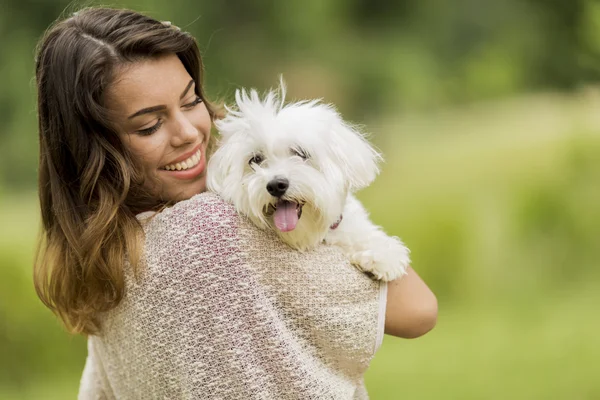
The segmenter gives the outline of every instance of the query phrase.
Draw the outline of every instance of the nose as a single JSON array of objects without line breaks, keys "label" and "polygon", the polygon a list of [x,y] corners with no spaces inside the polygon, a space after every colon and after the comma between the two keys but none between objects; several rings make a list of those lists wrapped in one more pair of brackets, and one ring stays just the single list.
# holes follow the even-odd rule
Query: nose
[{"label": "nose", "polygon": [[272,196],[279,197],[283,196],[287,190],[289,186],[289,180],[283,177],[276,177],[267,183],[266,189]]},{"label": "nose", "polygon": [[199,131],[185,114],[182,113],[176,117],[176,124],[175,131],[171,138],[174,146],[178,146],[191,143],[195,143],[198,139]]}]

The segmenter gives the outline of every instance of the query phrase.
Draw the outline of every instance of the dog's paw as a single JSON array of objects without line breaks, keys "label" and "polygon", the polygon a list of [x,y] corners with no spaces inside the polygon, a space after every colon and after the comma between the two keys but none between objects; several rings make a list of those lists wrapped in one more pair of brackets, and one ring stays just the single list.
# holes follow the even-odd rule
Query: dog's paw
[{"label": "dog's paw", "polygon": [[360,251],[350,254],[350,262],[363,272],[370,273],[376,267],[375,256],[374,252],[371,250],[367,250],[363,251]]},{"label": "dog's paw", "polygon": [[350,255],[350,261],[360,270],[370,274],[376,279],[386,281],[392,281],[406,274],[410,262],[409,251],[398,238],[389,238],[384,243],[380,243],[373,249],[356,252]]}]

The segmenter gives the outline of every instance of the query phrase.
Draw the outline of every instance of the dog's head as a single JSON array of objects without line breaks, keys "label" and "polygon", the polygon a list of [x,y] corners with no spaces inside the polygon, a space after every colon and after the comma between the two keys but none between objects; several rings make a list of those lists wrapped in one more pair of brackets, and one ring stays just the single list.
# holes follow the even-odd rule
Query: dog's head
[{"label": "dog's head", "polygon": [[377,161],[381,158],[354,126],[345,123],[333,107],[315,100],[284,104],[285,90],[282,82],[279,92],[271,91],[262,100],[254,89],[249,94],[244,90],[235,91],[237,107],[228,110],[228,115],[215,123],[221,135],[221,141],[218,148],[209,161],[207,181],[209,189],[220,194],[224,199],[233,203],[238,211],[252,219],[259,227],[275,229],[285,242],[297,248],[312,247],[322,240],[330,226],[340,218],[348,194],[369,185],[378,173]]}]

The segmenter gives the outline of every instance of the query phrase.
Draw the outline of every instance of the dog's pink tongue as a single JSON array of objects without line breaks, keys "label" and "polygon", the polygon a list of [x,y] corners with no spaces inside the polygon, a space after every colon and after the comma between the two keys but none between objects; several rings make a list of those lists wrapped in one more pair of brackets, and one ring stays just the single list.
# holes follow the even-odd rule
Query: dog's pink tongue
[{"label": "dog's pink tongue", "polygon": [[274,213],[274,222],[276,226],[280,231],[284,232],[288,232],[294,230],[296,226],[298,221],[297,204],[294,202],[279,200],[276,209]]}]

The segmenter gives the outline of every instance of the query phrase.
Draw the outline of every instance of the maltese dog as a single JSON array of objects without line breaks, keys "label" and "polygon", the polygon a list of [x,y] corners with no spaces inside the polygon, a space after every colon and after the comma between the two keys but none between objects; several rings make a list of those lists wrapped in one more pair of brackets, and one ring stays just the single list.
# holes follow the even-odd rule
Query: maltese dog
[{"label": "maltese dog", "polygon": [[351,263],[380,280],[391,281],[405,274],[409,263],[409,251],[397,237],[390,237],[370,221],[366,211],[352,193],[369,185],[379,172],[378,166],[381,156],[354,127],[343,121],[332,105],[323,104],[318,100],[284,103],[285,88],[282,81],[279,91],[270,91],[262,100],[256,91],[236,90],[236,109],[227,108],[228,113],[225,119],[214,121],[221,135],[220,144],[208,163],[207,187],[235,206],[238,212],[246,216],[259,228],[273,231],[288,245],[301,251],[308,250],[323,242],[340,247]]}]

